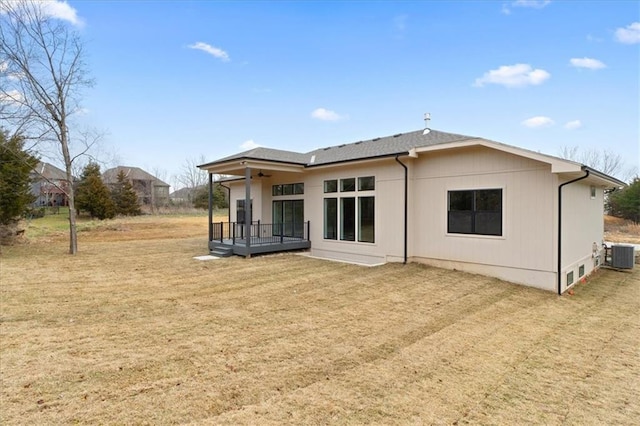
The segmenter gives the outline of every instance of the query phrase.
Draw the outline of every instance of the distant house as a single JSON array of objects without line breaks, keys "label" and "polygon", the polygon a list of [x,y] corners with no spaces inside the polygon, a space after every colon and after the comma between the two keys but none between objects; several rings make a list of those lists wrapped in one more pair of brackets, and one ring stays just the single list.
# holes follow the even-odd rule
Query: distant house
[{"label": "distant house", "polygon": [[[303,153],[264,148],[256,148],[198,166],[212,175],[223,174],[236,176],[224,183],[230,188],[230,218],[236,222],[209,222],[209,248],[213,254],[237,254],[246,256],[272,251],[308,248],[312,256],[374,265],[389,262],[415,262],[487,275],[510,281],[562,293],[603,263],[603,210],[605,190],[626,185],[618,180],[582,164],[481,138],[432,130],[419,130],[329,147]],[[210,192],[214,186],[210,177]]]},{"label": "distant house", "polygon": [[118,174],[122,171],[127,179],[131,182],[132,186],[138,197],[139,202],[143,205],[164,206],[169,204],[169,191],[170,185],[138,167],[119,166],[107,170],[102,174],[102,178],[106,185],[111,187],[118,182]]},{"label": "distant house", "polygon": [[31,181],[31,192],[36,198],[33,204],[34,207],[45,206],[67,206],[68,202],[67,191],[68,193],[69,183],[67,179],[66,172],[46,162],[39,162],[35,169],[30,173]]},{"label": "distant house", "polygon": [[206,189],[206,185],[202,185],[204,186],[200,186],[193,188],[189,188],[187,187],[179,189],[171,193],[170,196],[171,201],[178,204],[192,204],[194,200],[196,194],[199,190]]}]

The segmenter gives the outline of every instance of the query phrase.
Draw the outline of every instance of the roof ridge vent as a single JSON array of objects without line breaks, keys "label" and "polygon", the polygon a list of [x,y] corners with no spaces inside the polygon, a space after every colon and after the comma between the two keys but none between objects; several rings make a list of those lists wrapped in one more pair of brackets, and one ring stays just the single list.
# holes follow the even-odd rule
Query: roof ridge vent
[{"label": "roof ridge vent", "polygon": [[379,137],[372,139],[372,141],[377,141],[381,139],[382,138]]},{"label": "roof ridge vent", "polygon": [[402,135],[402,133],[398,133],[392,136],[394,137],[395,138],[396,138]]}]

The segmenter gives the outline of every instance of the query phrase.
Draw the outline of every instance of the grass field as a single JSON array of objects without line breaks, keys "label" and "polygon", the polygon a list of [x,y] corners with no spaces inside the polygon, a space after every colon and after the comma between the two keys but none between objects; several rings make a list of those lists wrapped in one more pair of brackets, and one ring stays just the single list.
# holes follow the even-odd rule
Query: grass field
[{"label": "grass field", "polygon": [[573,295],[561,296],[480,276],[416,265],[390,264],[373,268],[323,261],[294,254],[198,261],[192,258],[206,253],[206,216],[147,217],[91,223],[81,230],[78,256],[68,256],[66,235],[43,230],[35,219],[27,231],[29,242],[5,248],[1,256],[0,315],[0,424],[519,424],[639,424],[640,403],[640,272],[601,271],[576,287]]}]

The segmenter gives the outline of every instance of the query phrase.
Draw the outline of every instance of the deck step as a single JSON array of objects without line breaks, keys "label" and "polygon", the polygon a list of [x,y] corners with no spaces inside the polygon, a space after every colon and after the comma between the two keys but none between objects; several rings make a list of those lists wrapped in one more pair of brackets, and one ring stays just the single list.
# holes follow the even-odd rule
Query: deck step
[{"label": "deck step", "polygon": [[233,255],[233,249],[229,248],[221,247],[216,247],[210,250],[210,255],[218,257],[229,257]]}]

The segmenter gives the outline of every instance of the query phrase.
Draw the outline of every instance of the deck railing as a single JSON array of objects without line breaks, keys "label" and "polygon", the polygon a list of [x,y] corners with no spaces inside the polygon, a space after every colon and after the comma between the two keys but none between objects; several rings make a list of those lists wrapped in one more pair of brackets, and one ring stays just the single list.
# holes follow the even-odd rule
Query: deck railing
[{"label": "deck railing", "polygon": [[[254,221],[251,225],[250,231],[251,239],[250,244],[280,244],[291,241],[309,240],[309,236],[310,222],[292,223],[279,223],[275,224],[263,223],[259,221]],[[233,222],[214,222],[212,225],[212,241],[218,241],[221,243],[239,244],[241,242],[246,242],[247,229],[247,225],[243,223]]]}]

